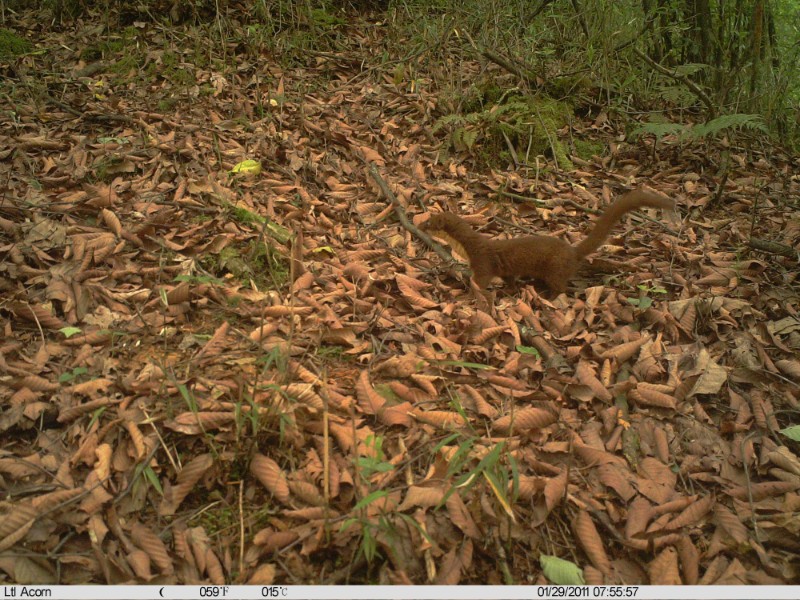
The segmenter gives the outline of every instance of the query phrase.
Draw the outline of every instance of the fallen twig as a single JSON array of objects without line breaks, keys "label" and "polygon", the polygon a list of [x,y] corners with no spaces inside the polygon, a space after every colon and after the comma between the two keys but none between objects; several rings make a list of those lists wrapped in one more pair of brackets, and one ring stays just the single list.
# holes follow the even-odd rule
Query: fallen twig
[{"label": "fallen twig", "polygon": [[406,229],[421,240],[438,254],[445,261],[452,262],[453,258],[447,250],[439,244],[434,241],[429,235],[422,231],[408,219],[407,214],[386,182],[380,175],[374,163],[370,163],[369,168],[370,174],[376,182],[387,199],[391,202],[398,219],[405,229]]},{"label": "fallen twig", "polygon": [[791,258],[800,259],[800,253],[792,247],[781,243],[751,237],[748,243],[749,247],[758,250]]}]

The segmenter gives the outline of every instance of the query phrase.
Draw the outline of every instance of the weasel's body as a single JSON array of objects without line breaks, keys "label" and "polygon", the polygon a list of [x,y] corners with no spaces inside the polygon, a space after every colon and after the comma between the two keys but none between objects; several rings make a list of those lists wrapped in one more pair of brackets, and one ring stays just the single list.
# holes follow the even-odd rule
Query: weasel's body
[{"label": "weasel's body", "polygon": [[467,254],[476,284],[485,289],[494,277],[500,277],[507,281],[520,277],[529,277],[542,280],[554,293],[564,292],[568,282],[576,273],[582,259],[597,249],[608,236],[613,225],[627,212],[643,207],[674,209],[674,201],[654,193],[640,189],[625,194],[609,206],[597,220],[593,229],[583,241],[574,246],[558,238],[547,236],[530,236],[496,240],[474,231],[468,223],[453,213],[435,213],[420,227],[433,233],[440,231],[459,243]]}]

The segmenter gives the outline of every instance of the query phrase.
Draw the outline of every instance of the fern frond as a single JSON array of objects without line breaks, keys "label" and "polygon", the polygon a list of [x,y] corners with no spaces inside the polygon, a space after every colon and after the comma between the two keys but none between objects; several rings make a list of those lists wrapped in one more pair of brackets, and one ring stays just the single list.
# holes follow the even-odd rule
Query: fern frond
[{"label": "fern frond", "polygon": [[685,136],[690,139],[701,139],[706,137],[715,135],[722,131],[730,129],[745,129],[763,132],[767,132],[767,128],[761,116],[754,114],[734,114],[730,115],[724,115],[702,124],[700,124],[686,131]]},{"label": "fern frond", "polygon": [[668,135],[682,134],[687,129],[686,125],[671,123],[643,123],[631,131],[630,135],[633,140],[637,139],[643,135],[649,134],[654,136],[659,140]]},{"label": "fern frond", "polygon": [[433,125],[432,130],[434,134],[443,129],[450,126],[462,126],[465,124],[465,120],[463,116],[458,114],[450,114],[442,117]]}]

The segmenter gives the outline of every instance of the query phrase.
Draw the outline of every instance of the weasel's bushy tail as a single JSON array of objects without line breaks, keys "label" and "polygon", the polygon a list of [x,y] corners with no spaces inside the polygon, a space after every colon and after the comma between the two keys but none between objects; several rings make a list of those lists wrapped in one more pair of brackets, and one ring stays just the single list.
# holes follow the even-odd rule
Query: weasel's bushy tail
[{"label": "weasel's bushy tail", "polygon": [[574,247],[577,257],[581,259],[598,249],[609,235],[611,229],[621,217],[629,211],[644,207],[671,209],[675,208],[673,200],[643,189],[639,189],[627,193],[611,204],[602,214],[595,223],[593,228],[586,238]]}]

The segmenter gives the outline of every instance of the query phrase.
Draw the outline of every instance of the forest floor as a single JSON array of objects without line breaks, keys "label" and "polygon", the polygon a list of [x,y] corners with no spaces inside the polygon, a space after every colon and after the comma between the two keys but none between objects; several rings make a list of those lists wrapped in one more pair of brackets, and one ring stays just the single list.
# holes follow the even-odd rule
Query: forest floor
[{"label": "forest floor", "polygon": [[[307,52],[305,66],[281,67],[273,57],[247,54],[240,43],[217,48],[191,31],[139,23],[114,37],[97,18],[55,31],[22,14],[14,24],[34,43],[29,53],[0,59],[0,182],[0,494],[0,583],[516,583],[787,583],[800,581],[800,448],[790,427],[800,425],[800,307],[797,259],[752,250],[751,237],[799,247],[800,162],[764,141],[730,142],[625,141],[608,113],[594,114],[558,136],[598,140],[607,151],[567,172],[551,168],[480,169],[467,154],[448,153],[434,125],[446,112],[436,80],[418,62],[413,82],[383,58],[387,28],[366,22],[354,24],[335,52]],[[677,200],[678,218],[650,210],[626,216],[564,294],[554,297],[529,284],[477,294],[464,268],[444,261],[403,226],[369,170],[373,164],[412,222],[428,211],[453,209],[495,237],[537,232],[579,242],[599,210],[624,190],[646,184]],[[730,171],[718,196],[721,152],[729,155]],[[230,173],[246,159],[260,162],[259,173]],[[487,68],[476,61],[464,80]],[[99,56],[84,52],[108,39]]]}]

